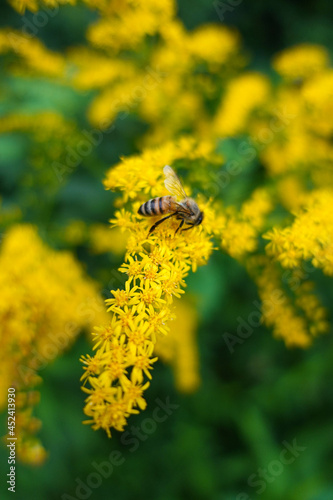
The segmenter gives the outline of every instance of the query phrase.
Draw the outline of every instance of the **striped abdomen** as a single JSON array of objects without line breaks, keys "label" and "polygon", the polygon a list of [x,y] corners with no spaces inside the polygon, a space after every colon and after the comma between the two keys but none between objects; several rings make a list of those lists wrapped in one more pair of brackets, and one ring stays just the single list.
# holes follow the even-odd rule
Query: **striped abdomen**
[{"label": "striped abdomen", "polygon": [[171,196],[165,196],[156,198],[149,200],[140,206],[138,213],[143,216],[151,216],[164,214],[176,211],[177,206],[173,197]]}]

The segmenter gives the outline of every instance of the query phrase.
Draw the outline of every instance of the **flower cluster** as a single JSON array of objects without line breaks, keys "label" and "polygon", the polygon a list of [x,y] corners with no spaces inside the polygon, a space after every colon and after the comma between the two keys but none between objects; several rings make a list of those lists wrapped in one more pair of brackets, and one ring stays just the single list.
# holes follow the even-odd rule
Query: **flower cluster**
[{"label": "flower cluster", "polygon": [[[173,220],[167,221],[152,234],[148,234],[148,223],[124,208],[115,213],[115,218],[111,220],[113,226],[129,232],[124,264],[120,267],[120,271],[128,276],[124,289],[112,290],[113,298],[105,300],[112,318],[108,324],[96,328],[93,334],[95,355],[82,357],[85,372],[82,377],[84,383],[83,390],[88,394],[84,411],[90,419],[85,422],[92,425],[94,429],[103,428],[111,437],[111,428],[122,431],[130,415],[144,409],[146,404],[143,394],[148,387],[153,365],[157,359],[155,349],[156,344],[161,346],[160,337],[167,334],[169,330],[168,323],[173,317],[172,303],[175,297],[180,298],[184,292],[185,279],[190,270],[206,263],[213,249],[213,245],[207,232],[198,227],[189,232],[174,234],[179,223]],[[156,172],[153,161],[146,163],[139,182],[141,189],[146,193],[147,199],[151,197],[157,183],[162,184],[162,169]],[[131,158],[110,171],[106,182],[113,180],[113,188],[125,189],[127,178],[132,179],[128,166]],[[188,362],[194,373],[192,380],[181,377],[179,384],[189,389],[196,382],[195,371],[195,355],[193,349]],[[185,339],[186,345],[190,345],[192,328],[189,324],[185,330],[189,332]],[[138,159],[132,159],[134,167]],[[182,374],[183,370],[179,368],[176,372]],[[124,193],[126,200],[129,195]]]},{"label": "flower cluster", "polygon": [[102,300],[98,293],[96,285],[85,277],[82,270],[70,253],[51,250],[40,239],[35,228],[29,225],[15,225],[5,235],[2,242],[0,256],[0,280],[2,297],[0,308],[2,362],[0,368],[1,379],[0,404],[1,409],[6,405],[7,391],[8,387],[14,386],[18,393],[16,424],[18,437],[17,448],[18,457],[27,463],[40,464],[46,458],[46,452],[35,435],[41,424],[33,415],[33,407],[39,402],[39,392],[35,389],[41,380],[40,374],[43,369],[71,346],[83,328],[99,322],[106,321],[108,317]]},{"label": "flower cluster", "polygon": [[283,273],[280,272],[279,266],[266,256],[256,256],[248,260],[247,265],[248,270],[257,285],[259,294],[262,304],[262,319],[267,326],[271,327],[275,336],[284,340],[288,347],[308,347],[311,343],[314,336],[327,332],[329,327],[327,320],[327,313],[321,304],[315,292],[315,284],[309,280],[309,271],[299,267]]},{"label": "flower cluster", "polygon": [[214,132],[219,135],[231,136],[239,134],[246,131],[252,112],[257,108],[265,104],[270,92],[270,84],[268,78],[258,73],[252,73],[248,72],[243,75],[234,78],[228,82],[226,91],[216,112],[214,123]]},{"label": "flower cluster", "polygon": [[300,267],[303,261],[310,261],[314,267],[321,268],[326,275],[333,276],[333,191],[331,190],[319,190],[313,192],[304,200],[303,205],[298,211],[292,224],[282,229],[275,228],[264,235],[269,242],[266,248],[267,254],[278,260],[284,268],[291,268]]},{"label": "flower cluster", "polygon": [[324,48],[315,46],[300,46],[286,51],[274,58],[274,65],[282,74],[284,78],[279,86],[271,91],[259,114],[254,117],[249,125],[252,140],[258,146],[260,159],[268,173],[276,181],[282,201],[288,203],[288,209],[293,201],[298,202],[284,187],[298,184],[300,192],[308,186],[324,187],[333,182],[330,164],[333,154],[333,150],[330,138],[333,130],[331,121],[329,117],[332,109],[332,87],[333,75],[332,70],[328,65],[328,54]]},{"label": "flower cluster", "polygon": [[[132,200],[144,199],[148,196],[154,197],[169,193],[163,189],[163,181],[161,184],[161,173],[164,164],[172,164],[177,160],[182,160],[184,166],[190,161],[206,161],[222,163],[222,156],[216,154],[214,141],[206,140],[198,140],[193,137],[185,136],[173,141],[162,143],[157,147],[147,148],[143,150],[141,155],[132,156],[124,159],[121,163],[108,171],[104,183],[106,189],[112,190],[116,189],[122,192],[122,203]],[[188,188],[186,193],[191,194]],[[119,206],[120,199],[116,202]]]},{"label": "flower cluster", "polygon": [[273,67],[283,78],[293,81],[300,79],[305,79],[311,77],[315,74],[324,70],[329,66],[329,57],[327,52],[324,47],[310,44],[303,44],[290,48],[284,51],[273,59]]},{"label": "flower cluster", "polygon": [[233,206],[226,210],[225,223],[220,229],[222,238],[220,247],[235,259],[242,259],[253,252],[257,250],[259,242],[259,237],[265,227],[266,221],[266,217],[273,208],[273,204],[268,192],[259,188],[253,192],[251,198],[248,199],[238,211]]},{"label": "flower cluster", "polygon": [[11,71],[15,74],[25,76],[38,75],[55,78],[60,78],[64,76],[65,68],[65,63],[64,58],[60,55],[47,49],[42,42],[35,38],[33,38],[18,31],[6,29],[0,29],[0,54],[12,53],[17,56],[17,63],[11,67]]},{"label": "flower cluster", "polygon": [[[176,9],[174,0],[165,0],[161,2],[125,2],[121,9],[117,10],[116,17],[112,8],[90,27],[87,34],[90,46],[77,48],[70,53],[68,61],[75,66],[77,71],[73,76],[72,83],[77,89],[94,90],[97,94],[92,101],[88,111],[88,117],[93,126],[104,130],[120,116],[122,120],[131,114],[137,115],[150,126],[150,132],[144,136],[144,144],[155,145],[170,139],[174,140],[176,134],[195,131],[201,135],[211,136],[210,124],[211,118],[206,102],[215,102],[221,92],[219,81],[221,71],[227,80],[244,61],[239,54],[240,48],[239,35],[233,31],[218,25],[205,25],[189,33],[175,15]],[[144,57],[138,57],[138,47],[142,49]],[[170,107],[169,102],[177,102],[177,106]],[[150,41],[154,37],[154,44]]]}]

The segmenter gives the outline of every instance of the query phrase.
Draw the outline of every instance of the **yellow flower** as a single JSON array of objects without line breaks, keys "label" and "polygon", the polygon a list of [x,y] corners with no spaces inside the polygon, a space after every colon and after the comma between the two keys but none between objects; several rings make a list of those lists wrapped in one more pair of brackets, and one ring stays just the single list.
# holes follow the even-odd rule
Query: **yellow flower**
[{"label": "yellow flower", "polygon": [[95,327],[94,331],[92,334],[94,341],[94,350],[99,349],[100,354],[113,347],[112,344],[114,338],[117,337],[120,332],[121,327],[114,317],[113,317],[111,321],[106,325],[99,327]]},{"label": "yellow flower", "polygon": [[78,245],[82,244],[85,240],[86,238],[87,228],[85,223],[81,220],[72,220],[65,228],[63,237],[65,241],[71,244],[72,245]]},{"label": "yellow flower", "polygon": [[317,75],[310,81],[305,84],[302,90],[302,95],[306,107],[308,111],[307,121],[307,125],[316,135],[321,134],[329,139],[332,134],[333,130],[332,120],[330,118],[333,111],[333,94],[332,90],[333,86],[333,70],[331,69]]},{"label": "yellow flower", "polygon": [[259,73],[248,73],[231,80],[227,87],[220,106],[216,114],[214,128],[215,133],[219,135],[233,135],[238,134],[245,130],[249,116],[253,110],[261,105],[267,100],[270,89],[268,79]]},{"label": "yellow flower", "polygon": [[108,12],[109,16],[105,16],[88,29],[88,39],[93,45],[111,50],[117,52],[122,49],[131,49],[136,47],[146,35],[153,35],[158,32],[163,24],[168,22],[174,12],[174,4],[173,0],[165,0],[158,2],[151,0],[133,2],[126,0],[119,10],[119,3],[109,6]]},{"label": "yellow flower", "polygon": [[221,26],[217,25],[205,25],[198,28],[191,33],[188,37],[188,49],[191,55],[200,62],[205,62],[213,69],[217,69],[221,65],[226,63],[231,57],[235,57],[239,49],[239,37],[237,33],[223,26]]},{"label": "yellow flower", "polygon": [[273,67],[280,75],[288,79],[308,78],[327,67],[329,63],[329,57],[328,53],[324,47],[318,45],[306,44],[302,44],[287,49],[276,56],[273,61]]},{"label": "yellow flower", "polygon": [[244,203],[240,210],[236,212],[232,206],[227,210],[223,228],[221,230],[222,241],[221,246],[228,254],[237,259],[242,259],[250,253],[255,251],[258,246],[260,234],[265,226],[267,216],[273,207],[272,202],[268,193],[262,189],[258,189],[253,192],[251,197],[248,201]]},{"label": "yellow flower", "polygon": [[123,255],[125,251],[126,247],[127,235],[119,228],[115,228],[111,231],[109,226],[102,224],[92,224],[89,229],[89,236],[91,247],[93,252],[97,254],[111,252],[116,255]]},{"label": "yellow flower", "polygon": [[[289,274],[281,274],[277,265],[266,257],[254,257],[248,261],[247,268],[257,285],[262,304],[262,316],[264,323],[272,328],[275,336],[284,340],[288,347],[299,347],[306,348],[311,344],[313,336],[327,331],[328,325],[325,320],[326,312],[312,291],[312,283],[305,281],[309,276],[297,270]],[[317,318],[312,315],[318,309]]]},{"label": "yellow flower", "polygon": [[200,383],[198,345],[197,347],[196,335],[198,316],[196,309],[190,302],[185,299],[175,301],[174,316],[172,323],[172,327],[166,336],[158,336],[155,351],[158,356],[163,360],[171,364],[174,371],[176,384],[179,391],[184,392],[192,392],[196,390]]},{"label": "yellow flower", "polygon": [[83,381],[89,376],[99,374],[100,370],[100,361],[94,357],[93,358],[89,355],[85,356],[81,356],[80,361],[85,365],[83,368],[85,371],[80,380]]},{"label": "yellow flower", "polygon": [[144,347],[138,348],[137,354],[130,353],[129,361],[133,366],[131,374],[131,379],[133,383],[137,382],[140,384],[143,382],[145,374],[150,380],[152,377],[150,373],[152,369],[152,363],[156,362],[158,358],[156,357],[152,357],[154,346],[152,343]]},{"label": "yellow flower", "polygon": [[[122,431],[131,413],[144,409],[146,405],[143,395],[144,390],[148,387],[147,380],[152,378],[151,372],[156,361],[155,346],[159,338],[167,335],[169,330],[168,322],[173,317],[170,307],[175,297],[180,297],[184,293],[185,279],[190,269],[206,263],[213,249],[209,236],[203,227],[194,228],[190,231],[174,234],[179,222],[171,219],[158,227],[153,234],[148,235],[147,221],[137,215],[138,201],[132,201],[132,210],[122,208],[111,221],[114,226],[130,233],[127,243],[127,250],[124,263],[119,269],[128,276],[124,290],[111,290],[113,298],[106,300],[111,317],[112,328],[106,325],[100,327],[94,332],[96,354],[94,358],[82,358],[85,368],[84,381],[92,386],[87,391],[87,384],[84,389],[88,395],[84,412],[92,419],[86,422],[92,425],[94,429],[102,428],[111,436],[111,428]],[[189,140],[182,140],[175,144],[171,143],[154,150],[148,150],[140,156],[125,159],[107,173],[106,187],[123,191],[123,203],[136,198],[139,189],[145,192],[146,199],[160,193],[157,188],[163,186],[162,168],[156,169],[162,150],[171,158],[181,156],[189,147]],[[117,389],[111,399],[103,398],[103,387],[108,392],[110,388]],[[99,397],[95,399],[97,390]]]},{"label": "yellow flower", "polygon": [[[96,285],[85,277],[82,270],[71,254],[64,252],[57,252],[47,247],[40,239],[35,228],[29,225],[18,225],[12,227],[6,234],[1,246],[0,259],[1,274],[0,281],[2,297],[0,307],[0,320],[2,328],[0,335],[2,353],[4,361],[0,365],[1,385],[1,407],[7,402],[3,399],[8,387],[16,386],[18,397],[17,417],[18,457],[25,462],[38,465],[46,458],[46,454],[38,440],[34,435],[39,429],[32,414],[33,408],[38,402],[38,397],[25,397],[26,394],[38,394],[34,389],[41,381],[39,371],[70,347],[83,327],[91,326],[96,322],[105,322],[107,316],[103,302],[98,293]],[[87,373],[95,373],[96,368],[91,360],[87,359]]]},{"label": "yellow flower", "polygon": [[108,311],[114,310],[114,306],[123,307],[126,305],[128,306],[130,305],[137,304],[139,301],[136,293],[135,293],[138,288],[137,286],[130,288],[131,283],[128,280],[125,285],[125,290],[112,290],[111,292],[115,298],[112,299],[108,299],[104,302],[109,306]]},{"label": "yellow flower", "polygon": [[21,64],[16,67],[16,73],[26,75],[30,73],[50,77],[63,77],[65,70],[65,61],[62,56],[49,50],[43,45],[41,41],[36,38],[32,38],[19,31],[7,29],[2,29],[0,32],[0,53],[13,52],[21,58]]},{"label": "yellow flower", "polygon": [[333,242],[332,238],[333,230],[333,213],[332,209],[333,197],[333,191],[327,189],[313,192],[303,199],[303,205],[298,211],[292,225],[280,230],[276,229],[265,234],[264,238],[271,241],[266,247],[267,253],[277,259],[284,267],[291,268],[299,265],[304,260],[311,260],[312,264],[316,267],[322,268],[323,272],[329,276],[333,276]]},{"label": "yellow flower", "polygon": [[24,14],[26,9],[35,12],[40,8],[44,6],[53,8],[59,5],[64,4],[75,4],[75,0],[9,0],[9,2],[20,14]]}]

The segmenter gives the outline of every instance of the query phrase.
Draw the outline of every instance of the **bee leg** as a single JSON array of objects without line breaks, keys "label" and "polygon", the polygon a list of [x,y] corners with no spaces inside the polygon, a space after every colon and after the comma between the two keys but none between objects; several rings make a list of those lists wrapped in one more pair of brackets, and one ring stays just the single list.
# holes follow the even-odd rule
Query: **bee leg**
[{"label": "bee leg", "polygon": [[151,227],[149,231],[148,236],[156,229],[156,227],[164,221],[171,217],[176,215],[176,213],[173,213],[169,215],[168,216],[163,218],[158,221]]},{"label": "bee leg", "polygon": [[190,226],[182,230],[182,232],[192,229],[194,226],[192,223]]},{"label": "bee leg", "polygon": [[178,227],[175,232],[175,234],[181,229],[184,224],[185,220],[184,222],[184,219],[182,219]]}]

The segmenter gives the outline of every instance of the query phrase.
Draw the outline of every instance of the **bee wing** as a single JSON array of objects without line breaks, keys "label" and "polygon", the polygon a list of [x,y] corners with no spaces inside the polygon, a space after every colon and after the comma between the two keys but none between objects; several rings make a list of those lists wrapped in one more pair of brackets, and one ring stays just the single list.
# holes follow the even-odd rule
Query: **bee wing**
[{"label": "bee wing", "polygon": [[190,209],[183,203],[177,203],[178,207],[177,213],[182,214],[186,216],[190,216],[193,215]]},{"label": "bee wing", "polygon": [[181,183],[178,177],[174,171],[170,166],[166,165],[163,170],[165,177],[165,179],[164,183],[169,192],[179,200],[185,199],[188,197],[187,196]]}]

